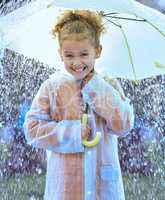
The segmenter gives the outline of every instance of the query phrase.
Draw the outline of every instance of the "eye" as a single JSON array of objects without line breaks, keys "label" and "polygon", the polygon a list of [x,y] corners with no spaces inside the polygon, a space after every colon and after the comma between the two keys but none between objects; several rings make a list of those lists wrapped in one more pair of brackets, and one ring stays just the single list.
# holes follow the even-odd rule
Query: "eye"
[{"label": "eye", "polygon": [[88,53],[82,53],[81,56],[88,56]]},{"label": "eye", "polygon": [[65,57],[70,58],[74,56],[70,54],[66,54],[68,55],[65,55]]}]

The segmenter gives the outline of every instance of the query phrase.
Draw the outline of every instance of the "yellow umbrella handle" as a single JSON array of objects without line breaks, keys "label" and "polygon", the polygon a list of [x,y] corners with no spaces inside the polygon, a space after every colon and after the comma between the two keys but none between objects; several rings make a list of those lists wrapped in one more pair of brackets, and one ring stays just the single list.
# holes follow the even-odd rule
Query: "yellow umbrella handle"
[{"label": "yellow umbrella handle", "polygon": [[82,117],[82,123],[83,125],[87,125],[88,119],[88,114],[84,113]]},{"label": "yellow umbrella handle", "polygon": [[[96,132],[96,135],[94,139],[90,141],[84,139],[82,140],[82,144],[87,147],[92,147],[96,146],[99,142],[101,138],[101,132]],[[87,124],[88,118],[88,116],[85,112],[82,117],[82,124],[85,125]]]}]

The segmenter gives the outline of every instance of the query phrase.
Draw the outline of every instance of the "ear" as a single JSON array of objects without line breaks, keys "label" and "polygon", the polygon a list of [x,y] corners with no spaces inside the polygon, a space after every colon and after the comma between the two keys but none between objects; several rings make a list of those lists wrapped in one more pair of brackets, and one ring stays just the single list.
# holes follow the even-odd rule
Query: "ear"
[{"label": "ear", "polygon": [[96,54],[95,58],[99,58],[101,54],[102,50],[102,45],[98,45],[100,46],[98,48],[97,46],[95,50]]},{"label": "ear", "polygon": [[63,58],[61,48],[59,48],[58,50],[59,56],[60,54],[61,61],[63,61]]}]

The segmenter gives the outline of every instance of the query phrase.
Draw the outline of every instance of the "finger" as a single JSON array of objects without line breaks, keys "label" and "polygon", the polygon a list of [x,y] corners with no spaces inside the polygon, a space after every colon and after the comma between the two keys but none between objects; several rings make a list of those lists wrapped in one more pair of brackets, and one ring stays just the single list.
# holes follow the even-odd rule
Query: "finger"
[{"label": "finger", "polygon": [[56,121],[60,121],[60,116],[58,112],[55,114],[55,119]]},{"label": "finger", "polygon": [[87,130],[91,131],[91,126],[90,128],[89,124],[86,125]]},{"label": "finger", "polygon": [[84,129],[82,133],[82,139],[88,139],[90,134],[90,133],[91,132],[86,129]]},{"label": "finger", "polygon": [[91,134],[91,129],[90,127],[87,131],[87,138],[88,136],[88,139]]}]

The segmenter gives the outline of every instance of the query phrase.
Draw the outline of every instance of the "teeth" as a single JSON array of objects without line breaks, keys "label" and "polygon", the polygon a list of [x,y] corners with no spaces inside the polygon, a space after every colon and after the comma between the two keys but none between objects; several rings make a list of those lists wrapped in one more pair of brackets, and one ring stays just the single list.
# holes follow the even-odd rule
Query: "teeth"
[{"label": "teeth", "polygon": [[75,69],[76,72],[80,72],[83,71],[83,68],[79,69]]},{"label": "teeth", "polygon": [[83,68],[79,68],[73,70],[77,72],[82,72],[83,71],[85,67]]}]

